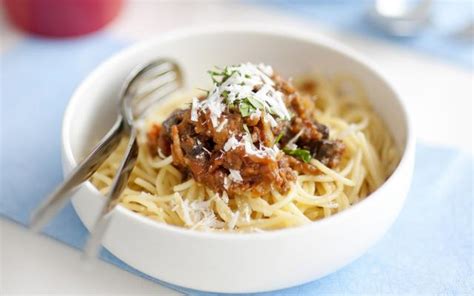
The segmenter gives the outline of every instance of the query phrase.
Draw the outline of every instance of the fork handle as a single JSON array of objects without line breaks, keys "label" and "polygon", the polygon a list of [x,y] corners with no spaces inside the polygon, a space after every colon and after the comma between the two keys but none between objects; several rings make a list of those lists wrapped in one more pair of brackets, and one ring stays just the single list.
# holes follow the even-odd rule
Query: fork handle
[{"label": "fork handle", "polygon": [[31,229],[35,232],[39,231],[56,215],[59,210],[63,208],[71,196],[70,191],[74,189],[80,184],[89,179],[93,174],[107,158],[117,147],[126,128],[126,124],[122,116],[119,116],[111,129],[100,141],[94,148],[92,152],[73,170],[62,184],[58,187],[52,193],[33,213],[30,225]]},{"label": "fork handle", "polygon": [[84,250],[85,259],[95,258],[100,248],[100,244],[108,226],[110,220],[108,219],[107,215],[113,207],[114,202],[118,199],[123,191],[126,187],[131,173],[137,161],[139,149],[137,141],[137,132],[135,128],[132,128],[127,148],[123,159],[118,169],[107,197],[106,202],[103,207],[101,213],[92,229]]}]

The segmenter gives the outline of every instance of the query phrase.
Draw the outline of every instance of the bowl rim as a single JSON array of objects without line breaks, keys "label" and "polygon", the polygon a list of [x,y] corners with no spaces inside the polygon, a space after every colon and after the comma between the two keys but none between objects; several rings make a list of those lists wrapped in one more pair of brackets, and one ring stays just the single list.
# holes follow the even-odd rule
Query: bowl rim
[{"label": "bowl rim", "polygon": [[[283,38],[287,38],[317,45],[338,53],[360,64],[380,79],[393,94],[402,112],[404,123],[406,127],[406,139],[403,147],[401,159],[393,172],[383,184],[364,199],[335,215],[296,227],[289,227],[270,231],[245,233],[200,231],[157,222],[132,211],[120,205],[113,210],[115,215],[124,215],[130,219],[137,220],[141,223],[153,227],[158,231],[167,231],[194,238],[238,240],[271,239],[271,238],[298,234],[309,230],[323,227],[341,220],[348,219],[350,215],[361,208],[366,207],[377,199],[383,198],[386,188],[400,178],[404,170],[402,168],[411,165],[411,160],[415,152],[415,134],[409,110],[399,93],[371,61],[360,53],[335,40],[317,33],[276,25],[248,24],[231,24],[226,24],[198,26],[191,28],[184,28],[167,32],[131,45],[114,54],[101,63],[81,81],[72,94],[63,117],[62,128],[62,136],[63,166],[65,162],[73,168],[78,165],[72,151],[69,131],[72,123],[72,118],[83,94],[86,90],[88,85],[100,77],[102,72],[125,59],[150,46],[159,46],[170,41],[183,39],[198,35],[203,35],[223,33],[235,33],[268,35]],[[86,181],[84,185],[94,194],[103,196],[90,181]]]}]

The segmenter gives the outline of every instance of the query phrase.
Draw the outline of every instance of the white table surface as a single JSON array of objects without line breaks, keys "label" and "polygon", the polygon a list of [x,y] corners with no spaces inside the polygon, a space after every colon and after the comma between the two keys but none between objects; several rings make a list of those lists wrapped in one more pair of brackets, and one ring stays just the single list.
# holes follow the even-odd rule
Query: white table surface
[{"label": "white table surface", "polygon": [[[474,77],[471,71],[411,50],[364,37],[334,31],[314,22],[298,20],[277,10],[265,10],[261,7],[249,6],[228,1],[224,2],[219,0],[194,2],[190,1],[142,1],[129,1],[122,14],[106,29],[113,35],[130,40],[141,40],[172,29],[203,24],[225,22],[277,23],[322,33],[334,38],[358,50],[371,58],[387,76],[399,90],[412,113],[419,141],[430,144],[451,146],[472,154],[473,124],[472,120],[473,108]],[[23,227],[4,219],[0,219],[0,294],[87,294],[180,295],[178,293],[129,273],[107,263],[96,260],[86,269],[80,260],[80,253],[70,247],[43,236],[32,235]],[[7,50],[24,37],[5,22],[5,17],[0,16],[1,35],[0,52]]]}]

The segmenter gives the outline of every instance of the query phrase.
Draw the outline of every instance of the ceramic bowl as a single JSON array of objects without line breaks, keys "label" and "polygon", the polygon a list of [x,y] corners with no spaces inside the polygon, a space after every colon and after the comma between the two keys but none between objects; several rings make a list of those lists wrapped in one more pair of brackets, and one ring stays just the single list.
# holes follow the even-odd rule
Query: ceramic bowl
[{"label": "ceramic bowl", "polygon": [[[321,36],[274,27],[258,28],[247,26],[220,26],[183,30],[169,33],[132,46],[109,58],[87,77],[73,94],[64,117],[62,146],[64,170],[66,175],[106,132],[111,126],[116,116],[118,95],[123,80],[133,67],[159,57],[172,58],[180,64],[189,87],[208,85],[207,70],[214,66],[248,62],[269,64],[286,78],[318,69],[322,73],[349,73],[362,82],[377,113],[384,119],[403,157],[394,173],[382,186],[361,202],[340,213],[304,226],[262,233],[241,234],[200,232],[158,223],[119,206],[114,209],[111,223],[104,240],[105,248],[132,267],[160,280],[184,287],[215,292],[256,292],[274,290],[302,284],[322,277],[339,269],[360,256],[380,239],[393,223],[402,207],[410,185],[414,160],[414,137],[407,110],[395,89],[366,59],[347,47]],[[73,203],[78,215],[88,229],[93,225],[105,198],[87,181],[74,194]]]}]

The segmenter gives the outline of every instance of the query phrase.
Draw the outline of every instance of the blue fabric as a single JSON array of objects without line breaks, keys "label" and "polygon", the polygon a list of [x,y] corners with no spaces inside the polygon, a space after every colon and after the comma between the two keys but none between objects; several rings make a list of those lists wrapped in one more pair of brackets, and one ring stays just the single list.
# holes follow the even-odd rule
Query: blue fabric
[{"label": "blue fabric", "polygon": [[[388,294],[423,293],[474,294],[473,278],[473,248],[472,204],[473,164],[472,157],[454,150],[426,146],[419,143],[413,185],[406,204],[395,224],[380,242],[359,259],[343,269],[324,278],[305,285],[272,293],[275,295],[310,295],[336,293],[341,294]],[[62,179],[60,160],[60,130],[63,111],[75,87],[98,63],[123,47],[124,43],[100,34],[84,38],[56,41],[40,39],[28,39],[1,56],[1,112],[0,165],[1,169],[0,214],[4,217],[22,224],[27,224],[29,215],[38,204]],[[70,204],[45,229],[46,234],[75,248],[83,248],[87,232]],[[126,270],[177,290],[193,295],[211,295],[174,286],[149,277],[128,266],[105,250],[101,255],[102,259]]]},{"label": "blue fabric", "polygon": [[433,1],[431,22],[420,34],[413,38],[400,38],[387,35],[369,22],[366,16],[374,0],[316,0],[312,1],[270,0],[246,0],[250,3],[254,3],[284,11],[307,20],[316,21],[334,28],[380,39],[402,46],[418,50],[455,63],[471,69],[474,65],[474,39],[469,40],[460,38],[455,34],[474,21],[473,15],[474,7],[472,0],[440,1]]}]

